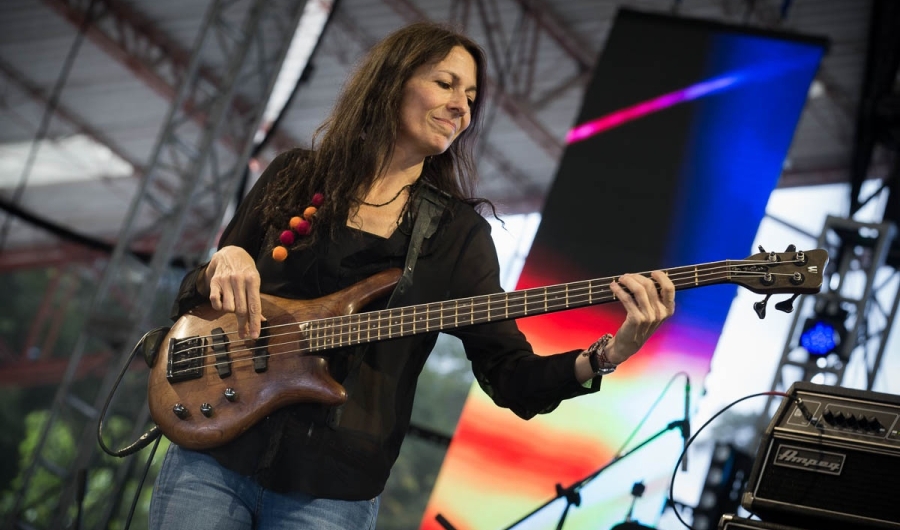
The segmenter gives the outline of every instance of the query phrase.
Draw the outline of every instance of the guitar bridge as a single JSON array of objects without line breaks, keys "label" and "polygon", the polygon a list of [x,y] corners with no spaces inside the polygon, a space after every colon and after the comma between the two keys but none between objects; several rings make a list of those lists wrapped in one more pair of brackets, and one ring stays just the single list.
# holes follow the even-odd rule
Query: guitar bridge
[{"label": "guitar bridge", "polygon": [[203,353],[206,346],[206,341],[198,336],[182,339],[170,338],[168,348],[168,360],[166,378],[171,383],[201,378],[203,367]]}]

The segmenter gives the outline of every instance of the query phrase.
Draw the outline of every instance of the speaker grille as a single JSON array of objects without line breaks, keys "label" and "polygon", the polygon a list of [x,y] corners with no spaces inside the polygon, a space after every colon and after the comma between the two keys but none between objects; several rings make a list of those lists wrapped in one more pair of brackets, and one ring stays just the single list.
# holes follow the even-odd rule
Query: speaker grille
[{"label": "speaker grille", "polygon": [[[754,499],[749,509],[767,521],[802,521],[811,516],[831,520],[835,518],[874,528],[900,528],[900,498],[897,494],[897,481],[900,476],[900,458],[896,455],[828,445],[812,441],[784,440],[776,438],[772,439],[763,469],[753,493]],[[777,455],[790,448],[799,448],[804,455],[834,453],[845,456],[839,475],[804,468],[790,467],[776,463]]]}]

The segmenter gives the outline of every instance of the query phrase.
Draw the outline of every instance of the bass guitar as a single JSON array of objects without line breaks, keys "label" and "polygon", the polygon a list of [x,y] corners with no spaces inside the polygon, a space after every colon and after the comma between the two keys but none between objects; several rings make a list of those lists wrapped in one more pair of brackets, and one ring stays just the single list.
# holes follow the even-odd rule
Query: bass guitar
[{"label": "bass guitar", "polygon": [[[238,338],[236,315],[214,310],[207,304],[198,306],[179,318],[171,328],[148,333],[139,344],[150,367],[148,394],[151,418],[171,441],[188,449],[208,449],[228,442],[277,409],[293,403],[316,402],[335,407],[347,401],[347,391],[330,375],[324,354],[332,349],[485,323],[518,318],[611,302],[616,299],[608,286],[617,276],[368,312],[360,312],[368,303],[390,293],[401,276],[401,270],[389,269],[331,295],[313,300],[293,300],[262,294],[262,314],[266,317],[260,337],[252,341]],[[796,251],[790,248],[785,253],[761,252],[741,260],[726,260],[664,270],[678,290],[731,282],[763,295],[785,293],[797,295],[819,292],[828,255],[825,250]],[[764,301],[755,305],[761,319],[765,314]],[[790,312],[790,302],[777,308]]]}]

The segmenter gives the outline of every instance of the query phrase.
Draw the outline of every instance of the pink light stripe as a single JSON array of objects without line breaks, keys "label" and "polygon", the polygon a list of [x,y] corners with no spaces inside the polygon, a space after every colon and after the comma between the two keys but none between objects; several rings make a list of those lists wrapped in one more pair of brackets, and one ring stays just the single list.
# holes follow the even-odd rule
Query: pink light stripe
[{"label": "pink light stripe", "polygon": [[577,126],[570,130],[566,138],[567,144],[571,144],[637,119],[651,113],[725,89],[738,81],[738,76],[726,76],[699,83],[679,90],[674,91],[611,113],[586,123]]}]

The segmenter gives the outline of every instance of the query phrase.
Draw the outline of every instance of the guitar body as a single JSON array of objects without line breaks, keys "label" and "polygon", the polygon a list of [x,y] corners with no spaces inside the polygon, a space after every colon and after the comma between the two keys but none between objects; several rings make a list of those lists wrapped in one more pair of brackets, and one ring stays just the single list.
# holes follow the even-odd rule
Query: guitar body
[{"label": "guitar body", "polygon": [[207,449],[230,441],[276,410],[289,404],[313,402],[334,406],[344,403],[348,397],[345,389],[331,377],[325,357],[307,353],[309,339],[303,323],[325,318],[353,314],[373,300],[389,294],[400,278],[400,271],[391,268],[339,292],[314,300],[293,300],[262,294],[263,332],[259,340],[241,340],[237,333],[237,320],[234,314],[217,311],[205,303],[180,317],[161,342],[151,369],[148,386],[149,407],[152,419],[172,442],[189,449]]}]

